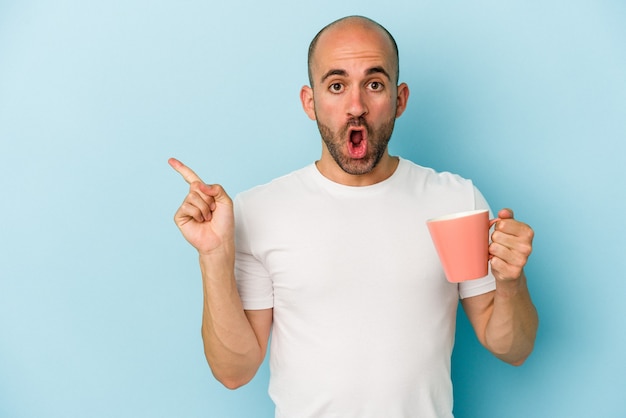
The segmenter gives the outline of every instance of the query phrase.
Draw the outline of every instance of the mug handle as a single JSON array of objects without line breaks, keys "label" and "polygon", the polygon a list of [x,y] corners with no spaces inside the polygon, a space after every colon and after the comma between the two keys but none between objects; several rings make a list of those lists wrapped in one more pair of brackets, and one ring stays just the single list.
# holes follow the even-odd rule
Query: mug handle
[{"label": "mug handle", "polygon": [[489,228],[490,228],[497,222],[501,220],[501,218],[495,218],[489,221]]},{"label": "mug handle", "polygon": [[[502,219],[500,218],[495,218],[491,220],[489,220],[489,229],[496,223]],[[490,260],[494,257],[490,254],[488,256],[489,261]]]}]

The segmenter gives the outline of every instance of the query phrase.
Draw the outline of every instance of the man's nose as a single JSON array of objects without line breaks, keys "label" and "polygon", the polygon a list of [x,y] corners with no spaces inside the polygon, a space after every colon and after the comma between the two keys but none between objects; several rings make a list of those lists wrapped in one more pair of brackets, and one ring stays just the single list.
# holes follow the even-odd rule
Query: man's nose
[{"label": "man's nose", "polygon": [[360,89],[357,88],[352,90],[348,96],[348,107],[347,112],[349,116],[357,118],[365,115],[368,111],[364,95],[365,93]]}]

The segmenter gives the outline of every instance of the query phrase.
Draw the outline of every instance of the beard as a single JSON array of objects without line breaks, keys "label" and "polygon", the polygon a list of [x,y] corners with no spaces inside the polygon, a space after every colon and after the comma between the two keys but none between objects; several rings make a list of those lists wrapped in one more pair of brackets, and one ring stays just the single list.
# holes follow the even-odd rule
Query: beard
[{"label": "beard", "polygon": [[[334,160],[343,171],[352,175],[362,175],[370,173],[377,165],[385,154],[392,134],[395,122],[394,116],[374,130],[362,117],[350,120],[339,132],[334,132],[331,128],[317,120],[317,124],[322,138],[330,154]],[[351,157],[345,153],[346,141],[349,141],[348,133],[349,129],[354,126],[360,126],[364,127],[367,133],[367,154],[362,158],[356,159]]]}]

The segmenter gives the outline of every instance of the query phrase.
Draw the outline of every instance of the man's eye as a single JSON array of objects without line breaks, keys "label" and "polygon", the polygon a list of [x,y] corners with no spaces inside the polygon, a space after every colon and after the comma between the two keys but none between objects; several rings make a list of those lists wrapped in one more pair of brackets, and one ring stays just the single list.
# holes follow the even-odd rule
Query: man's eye
[{"label": "man's eye", "polygon": [[375,81],[370,83],[370,88],[373,90],[382,90],[383,86],[383,84],[379,82]]},{"label": "man's eye", "polygon": [[330,85],[330,88],[331,92],[338,92],[342,91],[343,86],[339,83],[334,83]]}]

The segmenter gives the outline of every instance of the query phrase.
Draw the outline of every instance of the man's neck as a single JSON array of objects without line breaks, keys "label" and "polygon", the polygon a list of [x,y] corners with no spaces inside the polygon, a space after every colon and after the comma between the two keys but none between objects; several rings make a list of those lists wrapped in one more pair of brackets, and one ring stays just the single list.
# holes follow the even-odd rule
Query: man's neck
[{"label": "man's neck", "polygon": [[369,172],[365,174],[359,175],[350,174],[346,172],[329,156],[323,157],[316,162],[316,167],[323,176],[336,183],[344,185],[357,187],[368,186],[381,182],[391,177],[397,168],[399,163],[399,158],[386,153],[376,166]]}]

